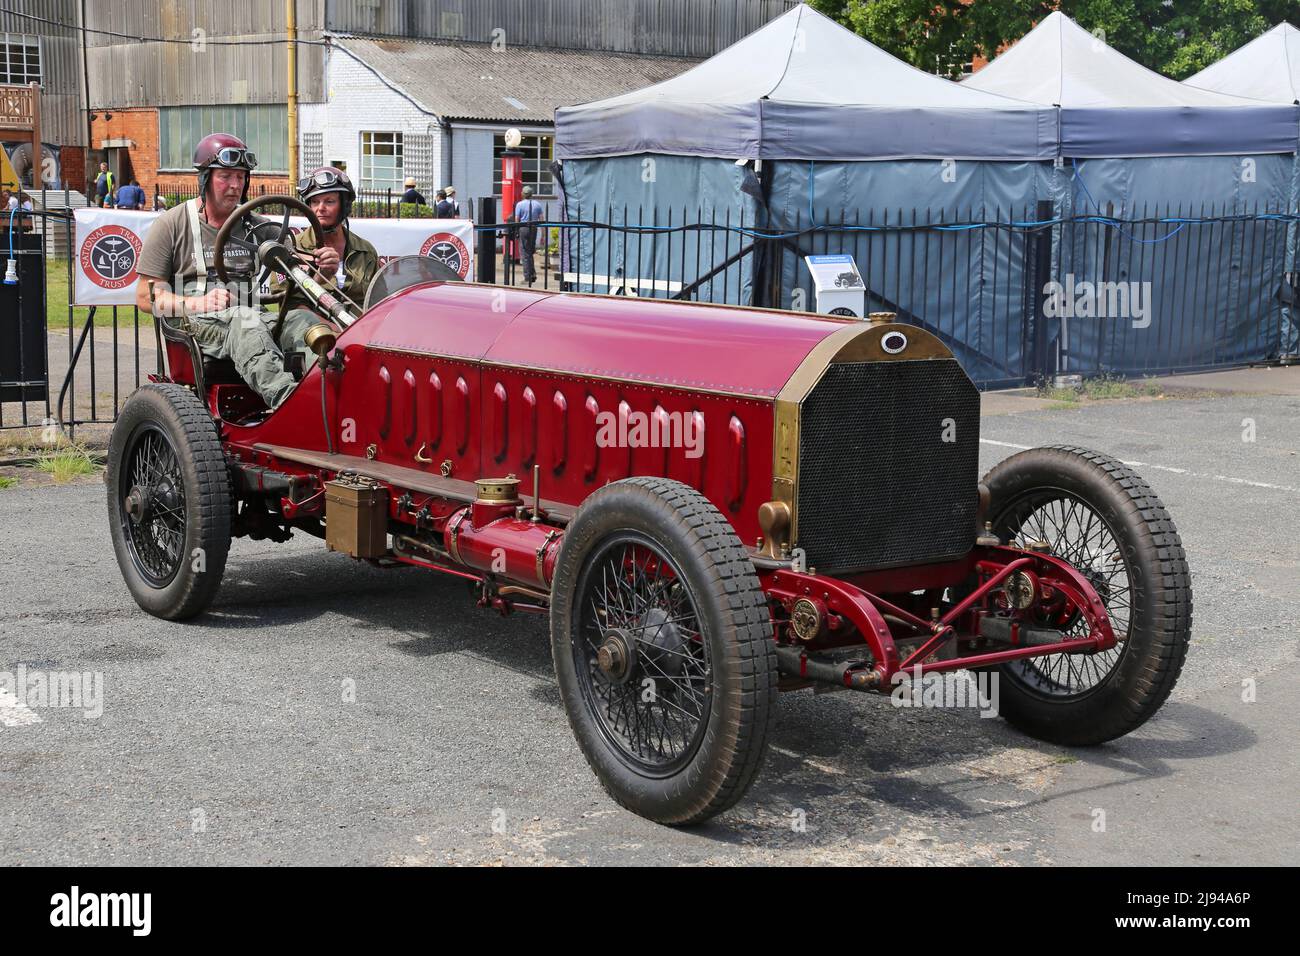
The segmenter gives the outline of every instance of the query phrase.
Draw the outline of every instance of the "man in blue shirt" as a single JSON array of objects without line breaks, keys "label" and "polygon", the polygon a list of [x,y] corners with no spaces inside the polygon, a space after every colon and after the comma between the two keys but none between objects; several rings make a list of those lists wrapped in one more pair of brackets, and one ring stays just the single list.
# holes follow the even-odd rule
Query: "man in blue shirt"
[{"label": "man in blue shirt", "polygon": [[139,210],[143,209],[145,197],[144,192],[136,179],[132,179],[128,185],[120,188],[118,192],[118,207],[122,209]]},{"label": "man in blue shirt", "polygon": [[531,286],[537,278],[534,260],[539,230],[533,223],[544,221],[545,216],[542,204],[534,198],[534,189],[530,186],[525,186],[522,193],[523,198],[516,206],[514,213],[514,221],[521,225],[519,229],[519,240],[521,248],[521,259],[525,268],[524,280]]}]

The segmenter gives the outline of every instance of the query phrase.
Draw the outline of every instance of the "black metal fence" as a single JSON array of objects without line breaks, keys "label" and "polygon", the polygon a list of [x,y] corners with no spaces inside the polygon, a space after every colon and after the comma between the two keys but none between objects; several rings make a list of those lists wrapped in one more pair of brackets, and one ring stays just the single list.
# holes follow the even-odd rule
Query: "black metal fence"
[{"label": "black metal fence", "polygon": [[1135,216],[1093,215],[1054,219],[1050,202],[1031,207],[960,210],[945,218],[928,211],[888,209],[842,211],[832,222],[797,211],[787,223],[758,225],[695,210],[653,211],[627,207],[578,209],[564,229],[564,289],[815,311],[817,291],[804,257],[815,255],[852,255],[865,283],[865,310],[895,312],[902,321],[928,328],[947,342],[982,388],[1031,383],[1058,374],[1152,375],[1271,360],[1300,349],[1297,216],[1264,207],[1142,207]]},{"label": "black metal fence", "polygon": [[[150,316],[128,306],[73,307],[75,226],[72,211],[35,210],[13,229],[13,241],[21,264],[17,282],[0,290],[6,321],[0,335],[0,429],[62,430],[71,437],[78,425],[114,422],[126,398],[153,373],[163,371],[161,343]],[[11,237],[6,224],[0,232],[0,263],[7,262]]]},{"label": "black metal fence", "polygon": [[[1245,212],[1214,207],[1143,209],[1129,219],[1103,215],[1054,220],[1049,207],[971,210],[945,218],[912,210],[862,210],[815,222],[800,213],[776,228],[696,210],[646,211],[626,207],[560,210],[559,204],[544,204],[545,220],[530,226],[489,223],[495,199],[461,209],[479,215],[479,281],[544,289],[813,310],[817,300],[804,256],[850,253],[862,274],[867,311],[890,311],[943,337],[981,387],[1030,384],[1056,374],[1156,374],[1266,361],[1300,347],[1296,216],[1258,206]],[[5,381],[0,383],[0,428],[112,423],[129,393],[162,365],[161,346],[151,318],[130,307],[73,308],[74,239],[71,212],[37,211],[28,228],[43,232],[43,280],[23,279],[29,298],[39,293],[44,325],[8,324],[0,341]],[[366,199],[372,213],[401,207],[387,194]],[[538,238],[530,271],[521,230],[530,228]],[[45,367],[8,372],[17,354],[28,365],[40,357]]]},{"label": "black metal fence", "polygon": [[[1079,217],[1059,225],[1058,260],[1046,280],[1054,283],[1059,332],[1055,343],[1057,372],[1087,375],[1110,372],[1126,375],[1190,372],[1223,366],[1267,362],[1300,351],[1300,261],[1295,245],[1300,219],[1256,203],[1248,208],[1201,204],[1154,209],[1143,204],[1132,217],[1121,221],[1108,216]],[[1045,292],[1039,305],[1053,301]]]}]

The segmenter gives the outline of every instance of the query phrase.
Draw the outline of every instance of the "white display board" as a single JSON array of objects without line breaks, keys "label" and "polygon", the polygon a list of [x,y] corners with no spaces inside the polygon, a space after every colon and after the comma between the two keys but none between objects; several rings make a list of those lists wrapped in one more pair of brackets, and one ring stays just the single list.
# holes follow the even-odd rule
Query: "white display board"
[{"label": "white display board", "polygon": [[824,314],[865,318],[865,284],[852,255],[809,255],[804,259],[814,282],[815,302],[814,309],[817,313]]}]

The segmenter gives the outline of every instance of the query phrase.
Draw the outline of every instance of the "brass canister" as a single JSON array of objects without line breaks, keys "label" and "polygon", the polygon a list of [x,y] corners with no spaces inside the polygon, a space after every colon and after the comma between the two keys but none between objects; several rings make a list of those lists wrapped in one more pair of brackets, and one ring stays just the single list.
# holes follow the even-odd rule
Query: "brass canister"
[{"label": "brass canister", "polygon": [[383,557],[388,551],[387,536],[389,492],[386,488],[367,478],[341,474],[336,480],[325,483],[326,519],[326,543],[328,549],[364,559]]}]

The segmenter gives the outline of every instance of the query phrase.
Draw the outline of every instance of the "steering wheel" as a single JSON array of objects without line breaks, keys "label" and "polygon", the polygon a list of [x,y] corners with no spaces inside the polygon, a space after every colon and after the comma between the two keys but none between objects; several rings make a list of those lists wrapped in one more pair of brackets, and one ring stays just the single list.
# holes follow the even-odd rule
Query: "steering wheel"
[{"label": "steering wheel", "polygon": [[[249,253],[253,257],[254,271],[258,272],[253,288],[260,288],[272,271],[271,264],[263,263],[259,248],[261,244],[270,241],[285,247],[291,253],[296,253],[289,221],[291,211],[297,211],[308,220],[318,248],[324,244],[324,233],[317,217],[305,203],[295,197],[280,195],[264,195],[242,204],[233,211],[219,230],[213,248],[216,272],[223,282],[229,281],[224,254],[226,245],[230,244]],[[247,230],[255,241],[251,242],[233,236],[234,227],[245,220],[256,209],[268,205],[280,205],[286,207],[282,221],[278,224],[271,220],[255,220]]]}]

